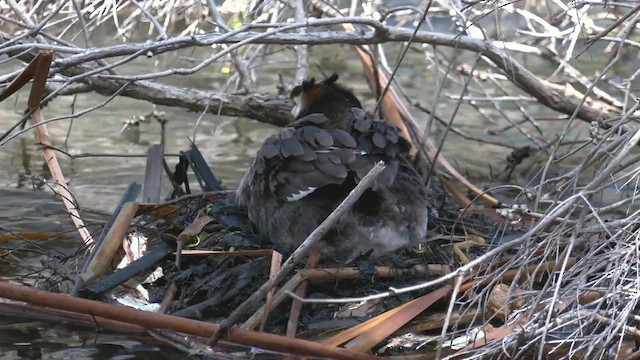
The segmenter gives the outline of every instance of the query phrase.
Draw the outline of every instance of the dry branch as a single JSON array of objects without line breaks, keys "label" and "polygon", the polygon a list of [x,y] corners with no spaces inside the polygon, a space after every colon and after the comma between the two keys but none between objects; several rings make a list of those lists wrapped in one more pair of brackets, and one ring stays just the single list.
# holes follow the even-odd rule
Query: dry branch
[{"label": "dry branch", "polygon": [[28,114],[30,115],[32,124],[36,127],[36,137],[39,143],[45,145],[42,149],[43,157],[52,175],[54,189],[61,198],[64,205],[69,213],[72,221],[85,245],[91,245],[94,239],[86,228],[78,210],[78,206],[74,202],[74,197],[68,189],[66,180],[58,161],[55,151],[51,149],[52,142],[48,133],[48,129],[44,123],[44,117],[42,111],[39,105],[44,96],[45,88],[50,71],[50,67],[53,56],[53,52],[43,52],[36,55],[28,65],[19,74],[0,94],[0,101],[2,101],[25,85],[29,80],[33,78],[33,82],[28,101]]},{"label": "dry branch", "polygon": [[130,222],[135,216],[138,209],[138,204],[134,202],[130,202],[123,205],[122,209],[119,213],[113,224],[110,228],[104,239],[95,251],[95,253],[87,267],[87,269],[81,276],[83,282],[87,284],[94,280],[98,277],[104,275],[111,265],[114,257],[117,251],[121,246],[126,235],[129,230]]},{"label": "dry branch", "polygon": [[[23,51],[53,50],[77,54],[55,60],[53,71],[85,81],[95,87],[98,92],[105,93],[126,85],[128,80],[137,80],[140,87],[140,76],[125,76],[97,75],[101,70],[83,67],[76,68],[86,62],[118,56],[141,56],[149,51],[161,53],[194,46],[209,46],[215,44],[244,44],[311,45],[334,44],[369,45],[390,42],[404,42],[410,39],[414,42],[468,50],[484,55],[494,63],[510,81],[548,107],[562,113],[569,115],[576,113],[577,117],[588,122],[597,121],[615,114],[603,112],[603,109],[618,110],[605,105],[598,108],[581,105],[581,101],[549,88],[550,83],[539,78],[514,59],[505,48],[505,42],[492,42],[464,36],[423,31],[419,31],[413,36],[413,30],[387,26],[374,20],[365,18],[342,18],[334,19],[311,20],[306,23],[289,25],[286,29],[294,29],[306,26],[322,26],[334,24],[358,24],[373,27],[373,31],[337,32],[332,31],[301,33],[285,33],[281,30],[270,35],[252,32],[247,29],[236,30],[232,33],[210,33],[204,35],[176,38],[148,43],[122,45],[86,50],[77,48],[54,46],[35,43],[27,43],[11,46],[1,49],[0,53],[18,54]],[[139,88],[135,91],[125,91],[124,96],[145,99],[142,95],[153,91],[155,95],[160,95],[160,104],[171,106],[180,106],[197,111],[205,108],[202,103],[198,106],[189,102],[179,105],[181,99],[189,99],[181,96],[179,89],[173,89],[175,101],[171,101],[160,93],[156,93],[151,84],[143,83],[144,92]],[[223,115],[239,115],[263,121],[264,116],[259,116],[259,109],[249,110],[253,107],[241,106],[230,106],[229,113],[222,111]],[[120,80],[109,85],[99,80],[111,79]],[[207,99],[204,93],[195,92],[196,98]],[[10,35],[0,33],[0,38],[11,40]],[[245,114],[240,114],[233,109],[243,109]],[[213,102],[211,108],[219,108]],[[87,79],[87,74],[96,74]],[[162,86],[165,91],[172,88]]]},{"label": "dry branch", "polygon": [[[143,326],[149,328],[169,329],[197,336],[206,337],[218,330],[220,326],[204,322],[151,312],[147,312],[127,307],[113,305],[95,301],[71,297],[66,295],[50,293],[24,286],[14,285],[4,282],[0,284],[0,297],[42,306],[105,318]],[[227,340],[235,343],[294,354],[312,356],[317,356],[338,359],[378,359],[375,356],[357,353],[304,340],[287,338],[271,334],[254,332],[254,331],[236,328],[229,328],[227,335]]]}]

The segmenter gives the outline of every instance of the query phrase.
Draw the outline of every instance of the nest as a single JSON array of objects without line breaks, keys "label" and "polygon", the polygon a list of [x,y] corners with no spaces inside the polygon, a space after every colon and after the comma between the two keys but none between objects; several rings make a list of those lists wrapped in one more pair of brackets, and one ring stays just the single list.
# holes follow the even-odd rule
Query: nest
[{"label": "nest", "polygon": [[[93,271],[87,266],[86,251],[63,255],[52,253],[43,258],[44,269],[22,278],[23,283],[36,283],[42,289],[54,292],[71,292],[89,298],[152,308],[175,316],[218,322],[244,307],[236,323],[245,329],[257,329],[276,334],[295,333],[297,337],[381,355],[438,353],[455,358],[478,356],[497,358],[521,358],[543,352],[552,358],[606,358],[635,353],[637,334],[638,263],[637,226],[632,194],[612,204],[596,206],[595,196],[615,184],[625,183],[634,173],[623,170],[636,160],[629,153],[637,135],[630,132],[594,151],[581,168],[527,189],[514,187],[519,191],[501,192],[504,186],[489,190],[487,194],[512,199],[510,204],[499,202],[492,208],[472,204],[458,211],[446,193],[435,193],[428,238],[424,243],[374,261],[365,257],[340,268],[324,263],[303,269],[302,263],[260,302],[246,306],[246,301],[275,275],[282,260],[269,244],[253,235],[245,214],[226,201],[229,191],[211,189],[219,183],[203,164],[195,146],[184,153],[185,161],[194,169],[205,193],[185,195],[175,188],[172,199],[156,204],[137,204],[132,211],[126,197],[107,228],[101,229],[106,242],[120,224],[125,224],[125,250],[110,260],[117,267],[86,282],[76,275]],[[612,177],[601,174],[622,174]]]}]

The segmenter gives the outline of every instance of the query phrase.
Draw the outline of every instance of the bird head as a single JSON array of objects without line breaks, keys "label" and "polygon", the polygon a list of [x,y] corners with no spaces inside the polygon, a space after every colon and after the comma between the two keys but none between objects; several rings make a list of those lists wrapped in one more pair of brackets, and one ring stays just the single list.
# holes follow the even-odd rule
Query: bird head
[{"label": "bird head", "polygon": [[336,82],[338,79],[338,75],[334,73],[320,83],[316,83],[314,78],[305,81],[300,85],[294,87],[291,93],[290,98],[296,102],[296,106],[293,112],[297,119],[310,114],[321,113],[330,116],[338,112],[351,109],[353,107],[362,108],[361,104],[352,91],[343,85]]}]

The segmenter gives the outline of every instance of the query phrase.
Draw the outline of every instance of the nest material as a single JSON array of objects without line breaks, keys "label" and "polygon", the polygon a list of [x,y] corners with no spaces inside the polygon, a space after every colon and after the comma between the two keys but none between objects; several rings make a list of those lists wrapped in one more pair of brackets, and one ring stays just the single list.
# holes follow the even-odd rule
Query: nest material
[{"label": "nest material", "polygon": [[[344,321],[362,321],[399,306],[446,283],[453,284],[455,302],[449,308],[446,300],[438,302],[395,334],[401,337],[386,345],[383,341],[373,348],[385,354],[411,349],[420,352],[437,349],[438,342],[452,349],[456,340],[463,341],[457,351],[496,358],[516,358],[541,352],[554,358],[610,358],[614,354],[631,354],[635,348],[633,341],[640,338],[637,330],[638,268],[637,226],[633,192],[623,193],[624,198],[610,205],[594,206],[594,195],[611,185],[611,175],[618,182],[627,182],[634,174],[619,171],[634,163],[623,156],[630,150],[623,140],[632,141],[631,133],[595,153],[583,169],[585,181],[573,172],[553,179],[511,197],[515,206],[502,205],[501,216],[491,209],[469,208],[462,212],[440,208],[430,223],[430,241],[421,248],[412,247],[374,263],[367,259],[355,264],[360,275],[350,279],[331,269],[318,270],[330,275],[311,283],[306,298],[338,298],[370,295],[421,283],[431,284],[419,290],[371,302],[365,307],[350,307],[338,304],[305,305],[300,319],[301,329],[311,336],[324,337],[328,320],[335,327],[344,326]],[[268,279],[268,258],[233,257],[227,255],[183,257],[178,267],[173,256],[160,261],[165,276],[149,286],[150,302],[160,302],[171,283],[177,284],[181,292],[168,311],[181,316],[215,319],[226,316]],[[167,241],[161,234],[172,234],[175,238],[207,209],[212,219],[197,236],[200,242],[189,249],[218,250],[270,248],[270,244],[256,238],[243,226],[242,215],[222,206],[226,193],[211,197],[189,197],[141,212],[131,230],[154,239],[152,248]],[[46,270],[23,277],[23,281],[46,280],[37,284],[55,291],[67,291],[85,253],[79,251],[76,256],[53,254],[45,259]],[[284,332],[289,310],[286,302],[272,310],[266,329],[272,332]],[[425,265],[444,264],[456,270],[442,278],[440,274],[401,271]],[[395,269],[403,276],[382,278],[376,264]],[[486,337],[472,348],[473,334]],[[606,153],[615,155],[612,162]]]}]

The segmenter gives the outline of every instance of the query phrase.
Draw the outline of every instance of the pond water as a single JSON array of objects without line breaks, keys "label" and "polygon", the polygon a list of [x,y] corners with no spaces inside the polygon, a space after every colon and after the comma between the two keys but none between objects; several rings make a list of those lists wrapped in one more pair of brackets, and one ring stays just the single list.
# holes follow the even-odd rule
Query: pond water
[{"label": "pond water", "polygon": [[46,324],[36,324],[24,323],[24,328],[1,332],[2,336],[0,343],[0,360],[37,359],[58,360],[67,359],[117,359],[121,360],[130,359],[174,359],[184,357],[184,353],[178,351],[171,347],[159,344],[151,338],[143,339],[133,338],[130,334],[100,333],[70,328],[65,326]]},{"label": "pond water", "polygon": [[[94,156],[72,160],[60,153],[59,158],[73,194],[82,208],[94,211],[97,219],[104,219],[113,209],[130,182],[143,183],[145,167],[144,155],[149,145],[160,142],[160,126],[155,123],[141,125],[139,142],[132,142],[120,134],[124,119],[153,111],[152,104],[128,98],[119,97],[94,111],[77,119],[58,121],[47,126],[54,144],[72,154],[137,154],[141,157],[127,158]],[[56,232],[68,230],[71,224],[59,201],[46,186],[41,186],[40,180],[49,178],[41,153],[34,146],[34,135],[29,132],[0,148],[0,232],[51,231]],[[227,188],[234,188],[248,166],[262,140],[279,129],[247,119],[205,115],[196,130],[196,124],[200,115],[176,108],[160,107],[168,119],[165,154],[175,154],[187,149],[195,131],[197,144],[216,175]],[[103,335],[94,337],[69,329],[36,327],[7,337],[8,332],[1,332],[0,359],[39,358],[96,358],[95,354],[112,358],[126,358],[126,351],[133,349],[142,358],[170,358],[171,353],[154,345]],[[449,134],[442,154],[457,166],[458,170],[475,178],[486,178],[492,173],[503,169],[511,148],[478,143]],[[344,82],[351,86],[369,109],[374,106],[373,96],[363,77],[360,63],[349,46],[316,46],[310,50],[312,75],[320,77],[315,64],[329,71],[337,71]],[[488,130],[498,130],[508,125],[507,121],[491,112],[490,105],[478,104],[489,115],[483,118],[471,106],[464,104],[455,118],[454,126],[467,134],[516,147],[530,144],[516,129],[489,136]],[[434,93],[435,68],[424,58],[424,54],[411,51],[396,75],[409,100],[419,102],[430,109]],[[273,61],[257,70],[257,91],[275,94],[279,73],[290,86],[295,70],[295,53],[289,50],[276,57],[280,61]],[[141,73],[178,66],[193,66],[187,58],[202,58],[210,49],[188,50],[133,62],[119,73]],[[194,76],[164,78],[160,80],[172,85],[220,91],[228,77],[222,69],[229,64],[221,62],[208,67]],[[101,104],[107,98],[90,93],[57,99],[44,109],[45,118],[62,116]],[[0,104],[0,133],[19,120],[29,94],[26,89]],[[438,115],[448,121],[455,101],[450,98],[460,94],[460,83],[449,82],[445,87],[443,102],[437,107]],[[94,39],[97,45],[113,42],[113,29],[107,29]],[[525,100],[528,111],[536,115],[552,114],[547,109]],[[560,131],[565,125],[561,122],[542,122],[543,128],[551,134]],[[7,73],[19,68],[20,64],[9,62],[0,66],[0,73]],[[4,277],[19,276],[20,271],[0,264]],[[572,132],[572,136],[585,136],[587,127],[579,123]],[[395,59],[400,47],[390,44],[387,48],[389,59]],[[426,124],[427,115],[413,108],[413,113],[421,124]],[[522,117],[516,110],[507,106],[504,110],[507,116],[513,115],[516,120]],[[75,248],[78,244],[47,242],[49,246]],[[460,62],[474,58],[469,54],[456,53]],[[548,66],[541,63],[529,62],[531,68]],[[178,160],[174,157],[167,157],[172,168]],[[592,54],[600,50],[593,48],[584,58]],[[26,259],[33,264],[37,265],[37,259]],[[165,178],[165,190],[170,189]],[[444,53],[454,55],[445,48]]]}]

